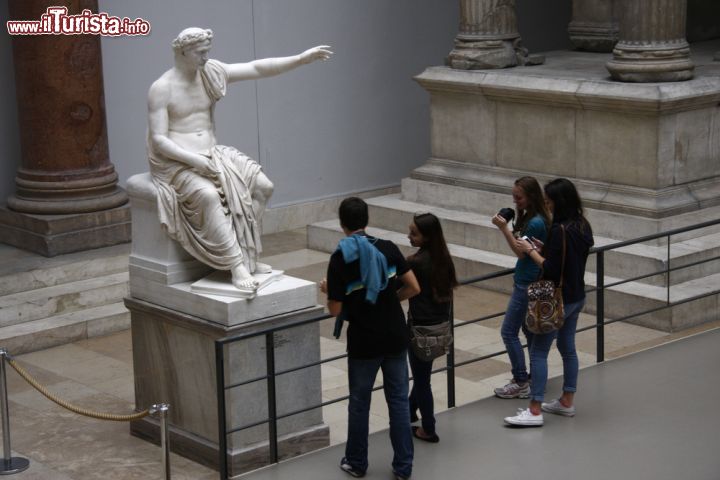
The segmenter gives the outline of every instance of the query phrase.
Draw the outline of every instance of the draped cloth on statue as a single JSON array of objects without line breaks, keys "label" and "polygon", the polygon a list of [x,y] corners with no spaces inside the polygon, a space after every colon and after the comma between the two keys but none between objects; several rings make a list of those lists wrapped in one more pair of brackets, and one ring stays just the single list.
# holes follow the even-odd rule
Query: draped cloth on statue
[{"label": "draped cloth on statue", "polygon": [[[257,162],[232,147],[218,146],[211,148],[209,162],[212,170],[218,173],[213,177],[204,176],[188,165],[168,158],[148,148],[151,175],[158,192],[158,211],[161,224],[171,238],[179,242],[194,258],[215,269],[228,270],[241,261],[252,273],[261,249],[259,220],[253,207],[251,195],[261,168]],[[214,103],[225,95],[227,81],[225,71],[214,61],[209,59],[201,73],[205,91]]]}]

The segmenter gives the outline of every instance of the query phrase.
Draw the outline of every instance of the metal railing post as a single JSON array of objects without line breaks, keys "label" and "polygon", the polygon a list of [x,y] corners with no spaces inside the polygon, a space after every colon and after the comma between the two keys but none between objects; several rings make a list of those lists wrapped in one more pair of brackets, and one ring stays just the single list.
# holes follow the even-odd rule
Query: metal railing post
[{"label": "metal railing post", "polygon": [[218,439],[219,471],[221,480],[226,480],[228,476],[227,447],[227,433],[226,412],[225,389],[224,358],[224,344],[217,342],[215,343],[216,373],[217,408],[218,424]]},{"label": "metal railing post", "polygon": [[454,408],[456,404],[455,377],[455,367],[454,369],[455,359],[454,322],[454,303],[451,303],[450,312],[450,330],[453,340],[447,355],[447,388],[448,408]]},{"label": "metal railing post", "polygon": [[671,237],[669,234],[667,237],[667,250],[666,273],[666,278],[667,296],[666,300],[667,300],[666,304],[669,305],[670,303],[670,286],[671,278],[670,280],[671,272],[670,268],[671,258],[670,259],[671,251]]},{"label": "metal railing post", "polygon": [[268,378],[267,379],[268,413],[269,443],[270,463],[278,463],[278,445],[277,422],[276,388],[275,367],[274,338],[274,334],[271,332],[266,335],[266,364]]},{"label": "metal railing post", "polygon": [[170,456],[169,443],[169,435],[168,420],[167,418],[170,405],[163,403],[152,405],[150,410],[150,414],[159,416],[160,422],[160,439],[162,454],[162,464],[163,480],[170,480],[171,478]]},{"label": "metal railing post", "polygon": [[598,251],[596,255],[596,341],[596,360],[599,364],[604,361],[604,291],[604,251]]},{"label": "metal railing post", "polygon": [[6,375],[6,361],[8,354],[4,348],[0,348],[0,386],[0,395],[3,436],[3,445],[4,459],[3,464],[0,468],[0,475],[8,475],[18,473],[26,470],[29,466],[29,460],[21,457],[12,457],[9,421],[9,416],[8,397]]}]

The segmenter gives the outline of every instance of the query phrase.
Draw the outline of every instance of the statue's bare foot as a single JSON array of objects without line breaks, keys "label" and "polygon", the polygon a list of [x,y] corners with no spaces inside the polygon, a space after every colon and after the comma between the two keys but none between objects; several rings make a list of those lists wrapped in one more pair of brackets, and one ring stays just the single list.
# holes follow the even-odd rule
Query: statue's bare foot
[{"label": "statue's bare foot", "polygon": [[255,273],[262,274],[272,273],[272,267],[269,265],[260,262],[256,262],[256,263]]},{"label": "statue's bare foot", "polygon": [[249,290],[253,291],[257,290],[258,282],[253,278],[242,280],[237,280],[233,279],[233,285],[238,289],[243,291],[247,291]]},{"label": "statue's bare foot", "polygon": [[253,277],[244,265],[245,264],[240,263],[231,269],[232,278],[232,282],[235,287],[241,290],[256,290],[259,284]]}]

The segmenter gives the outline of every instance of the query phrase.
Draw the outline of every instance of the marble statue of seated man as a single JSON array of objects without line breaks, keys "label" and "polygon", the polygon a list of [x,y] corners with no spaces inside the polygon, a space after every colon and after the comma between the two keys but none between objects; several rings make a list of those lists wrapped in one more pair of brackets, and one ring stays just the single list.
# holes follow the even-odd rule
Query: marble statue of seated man
[{"label": "marble statue of seated man", "polygon": [[233,147],[217,145],[213,115],[215,103],[224,96],[229,83],[277,75],[313,61],[328,59],[332,53],[327,46],[314,47],[296,56],[262,59],[244,63],[227,64],[207,57],[212,45],[213,32],[208,29],[186,28],[172,43],[175,65],[153,83],[148,93],[148,153],[152,178],[158,192],[158,206],[160,222],[170,237],[177,241],[196,259],[218,270],[231,270],[233,286],[244,291],[254,291],[258,284],[252,274],[271,272],[271,267],[258,261],[261,250],[260,223],[263,212],[273,191],[273,184],[266,176],[258,163]]}]

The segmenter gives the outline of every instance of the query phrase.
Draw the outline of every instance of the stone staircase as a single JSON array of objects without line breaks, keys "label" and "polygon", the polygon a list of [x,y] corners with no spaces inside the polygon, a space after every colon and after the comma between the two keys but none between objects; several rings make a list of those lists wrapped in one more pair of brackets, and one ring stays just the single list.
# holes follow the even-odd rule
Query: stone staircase
[{"label": "stone staircase", "polygon": [[123,304],[123,299],[128,293],[128,258],[130,246],[125,244],[105,248],[47,258],[6,245],[0,245],[0,346],[5,348],[12,354],[25,353],[130,328],[129,315]]},{"label": "stone staircase", "polygon": [[[441,219],[445,235],[460,278],[483,275],[514,266],[515,261],[504,240],[490,220],[491,215],[501,206],[512,206],[511,196],[492,192],[492,199],[479,203],[474,212],[433,206],[405,199],[403,194],[387,195],[367,200],[370,210],[370,233],[393,241],[406,253],[413,251],[407,238],[407,228],[414,214],[421,212],[432,212]],[[605,314],[607,318],[617,318],[659,307],[666,303],[668,278],[664,273],[606,289]],[[605,253],[605,285],[625,279],[650,273],[667,268],[667,246],[652,242],[624,247]],[[718,294],[703,299],[636,318],[630,322],[665,331],[676,331],[719,318],[718,309]],[[670,301],[678,301],[716,289],[720,282],[720,260],[670,272]],[[712,229],[693,238],[686,238],[672,244],[670,251],[670,266],[680,266],[720,255],[720,233]],[[308,227],[308,248],[329,252],[333,250],[343,234],[336,220],[313,224]],[[484,282],[476,286],[506,293],[510,293],[512,282],[510,276]],[[589,287],[596,286],[595,255],[589,258],[586,282]],[[595,241],[598,247],[619,241],[596,233]],[[596,296],[589,293],[586,311],[595,313]],[[415,180],[404,180],[403,192],[407,183]],[[426,184],[420,188],[432,188]]]}]

